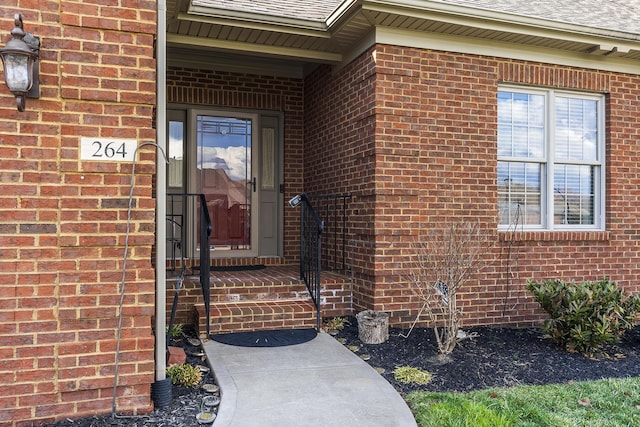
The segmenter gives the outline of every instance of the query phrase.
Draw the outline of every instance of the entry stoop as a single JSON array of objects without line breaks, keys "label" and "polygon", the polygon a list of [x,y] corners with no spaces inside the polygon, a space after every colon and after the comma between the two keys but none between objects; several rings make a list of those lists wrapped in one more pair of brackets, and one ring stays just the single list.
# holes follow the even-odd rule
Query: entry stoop
[{"label": "entry stoop", "polygon": [[[291,300],[283,301],[250,301],[234,303],[220,303],[212,304],[210,309],[211,319],[210,329],[211,333],[222,333],[263,330],[306,328],[316,328],[316,322],[315,308],[312,301]],[[206,335],[206,319],[204,306],[198,304],[194,309],[198,330],[200,336]]]},{"label": "entry stoop", "polygon": [[[299,278],[299,266],[269,266],[263,269],[242,271],[212,271],[211,278],[210,326],[210,333],[224,333],[276,329],[313,328],[316,326],[316,314],[315,307],[304,284]],[[203,302],[193,306],[193,323],[197,326],[200,337],[206,335],[206,316]]]}]

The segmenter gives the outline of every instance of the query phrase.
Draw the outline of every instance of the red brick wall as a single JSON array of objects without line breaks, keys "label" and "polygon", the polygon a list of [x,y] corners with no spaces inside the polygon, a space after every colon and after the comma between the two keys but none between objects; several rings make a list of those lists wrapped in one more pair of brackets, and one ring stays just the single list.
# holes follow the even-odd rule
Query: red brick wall
[{"label": "red brick wall", "polygon": [[354,194],[349,200],[346,214],[349,219],[347,253],[349,267],[354,270],[352,288],[356,306],[371,308],[374,304],[374,285],[378,271],[374,254],[376,237],[375,220],[376,206],[378,202],[376,168],[376,126],[374,113],[376,76],[375,69],[370,53],[366,53],[343,69],[335,73],[329,65],[321,67],[305,79],[305,164],[304,191],[310,194]]},{"label": "red brick wall", "polygon": [[[486,59],[424,50],[378,46],[376,50],[376,88],[377,158],[376,167],[378,203],[376,207],[376,265],[379,270],[376,282],[376,303],[373,308],[391,312],[393,323],[411,324],[422,304],[409,288],[405,274],[413,266],[413,242],[443,221],[452,218],[466,218],[480,221],[489,231],[497,228],[497,200],[495,188],[496,151],[495,146],[497,72]],[[480,296],[481,292],[490,292],[478,286],[459,296],[468,321],[481,323],[488,308]]]},{"label": "red brick wall", "polygon": [[[317,70],[305,82],[305,191],[354,193],[350,213],[355,268],[354,299],[356,309],[376,309],[391,312],[393,324],[410,325],[422,304],[412,293],[404,275],[411,264],[412,242],[442,220],[454,218],[477,219],[492,234],[493,250],[487,257],[488,265],[468,282],[460,298],[465,324],[504,324],[525,325],[539,322],[543,315],[523,287],[527,279],[559,278],[578,281],[609,276],[631,292],[639,292],[637,267],[640,256],[637,243],[640,159],[635,144],[640,106],[640,77],[636,76],[427,50],[378,45],[349,66],[333,72],[327,68]],[[496,160],[497,89],[500,82],[591,91],[607,94],[606,142],[607,146],[606,232],[518,233],[514,236],[497,232]]]},{"label": "red brick wall", "polygon": [[[25,30],[41,37],[40,100],[28,99],[25,112],[19,113],[0,75],[0,182],[0,337],[0,425],[34,425],[69,417],[73,418],[111,410],[120,283],[122,273],[131,163],[80,161],[80,137],[131,138],[140,141],[155,141],[152,122],[155,99],[155,62],[152,55],[156,15],[154,2],[94,4],[49,1],[19,2],[4,2],[0,19],[1,46],[8,41],[14,13],[23,13]],[[154,272],[151,265],[151,250],[154,240],[155,202],[150,195],[155,160],[153,147],[139,152],[124,305],[118,399],[119,412],[143,412],[151,410],[150,385],[154,380],[154,340],[150,324],[154,309]]]}]

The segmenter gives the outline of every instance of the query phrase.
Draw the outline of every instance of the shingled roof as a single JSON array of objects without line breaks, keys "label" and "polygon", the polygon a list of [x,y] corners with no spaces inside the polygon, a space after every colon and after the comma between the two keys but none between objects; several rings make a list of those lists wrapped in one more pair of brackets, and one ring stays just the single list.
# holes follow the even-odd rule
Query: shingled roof
[{"label": "shingled roof", "polygon": [[[422,2],[426,8],[434,4],[461,6],[474,10],[503,13],[514,16],[535,18],[555,22],[640,35],[640,0],[476,0],[451,0],[411,1],[393,0],[385,3],[396,5],[404,5],[419,8]],[[227,11],[321,22],[326,21],[340,6],[352,3],[356,0],[194,0],[192,4]]]},{"label": "shingled roof", "polygon": [[595,28],[630,33],[640,35],[640,0],[506,0],[435,0],[436,2],[473,8],[506,13],[514,15],[537,18],[546,20]]},{"label": "shingled roof", "polygon": [[640,0],[167,0],[168,7],[167,22],[168,44],[174,56],[182,61],[192,60],[201,65],[203,58],[212,57],[204,51],[220,52],[210,61],[221,61],[221,53],[228,54],[229,61],[242,68],[242,55],[248,54],[281,64],[315,64],[320,63],[341,64],[349,61],[373,43],[393,44],[497,55],[513,58],[543,60],[547,62],[636,73],[640,62]]}]

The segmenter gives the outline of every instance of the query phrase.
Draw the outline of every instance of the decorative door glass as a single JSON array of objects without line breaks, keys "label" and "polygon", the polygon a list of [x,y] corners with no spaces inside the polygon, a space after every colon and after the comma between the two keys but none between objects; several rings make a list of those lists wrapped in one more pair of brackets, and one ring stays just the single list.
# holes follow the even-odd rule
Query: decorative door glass
[{"label": "decorative door glass", "polygon": [[221,117],[198,115],[196,120],[197,146],[197,172],[196,181],[197,191],[205,195],[212,224],[210,243],[213,250],[251,251],[251,211],[252,195],[255,190],[255,181],[251,170],[252,132],[252,119]]}]

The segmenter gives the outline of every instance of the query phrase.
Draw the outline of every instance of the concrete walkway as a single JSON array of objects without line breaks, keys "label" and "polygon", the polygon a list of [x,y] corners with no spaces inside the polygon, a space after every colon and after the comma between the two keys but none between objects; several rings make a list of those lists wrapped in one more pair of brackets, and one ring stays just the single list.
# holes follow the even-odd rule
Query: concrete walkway
[{"label": "concrete walkway", "polygon": [[302,344],[284,347],[264,348],[239,347],[222,344],[212,340],[203,344],[210,366],[221,389],[221,403],[213,427],[389,427],[415,427],[416,423],[406,403],[391,385],[370,366],[328,334],[322,332],[312,341]]}]

